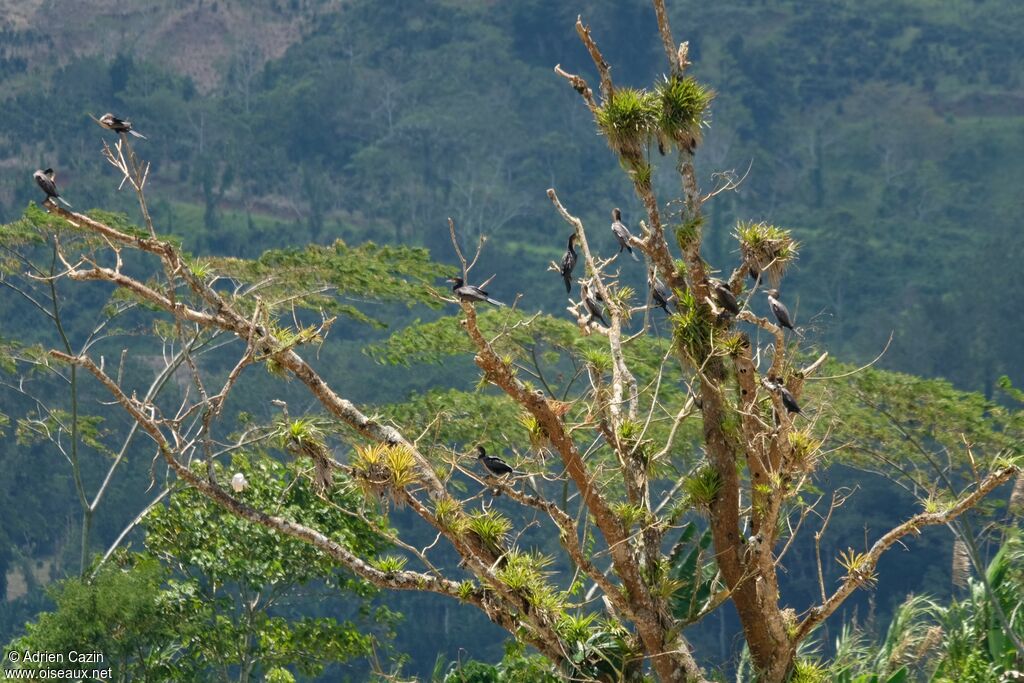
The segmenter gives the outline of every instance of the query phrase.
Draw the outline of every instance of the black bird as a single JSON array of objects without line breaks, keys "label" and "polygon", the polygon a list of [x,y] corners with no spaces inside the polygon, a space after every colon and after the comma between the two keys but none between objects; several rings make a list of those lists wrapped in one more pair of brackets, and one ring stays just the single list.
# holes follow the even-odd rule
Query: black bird
[{"label": "black bird", "polygon": [[610,327],[609,323],[603,317],[598,301],[603,298],[599,291],[595,291],[596,299],[591,297],[589,286],[585,285],[581,287],[581,294],[584,305],[590,316],[590,320],[596,318],[606,327]]},{"label": "black bird", "polygon": [[120,133],[127,133],[142,139],[148,139],[144,135],[134,130],[130,121],[119,118],[108,112],[98,119],[99,124],[105,128]]},{"label": "black bird", "polygon": [[55,175],[52,168],[48,168],[44,170],[38,170],[33,174],[33,178],[39,186],[46,194],[48,199],[56,199],[70,208],[72,205],[61,197],[58,192],[55,182]]},{"label": "black bird", "polygon": [[761,273],[758,266],[755,264],[748,264],[748,274],[750,278],[756,282],[760,279]]},{"label": "black bird", "polygon": [[448,278],[448,281],[453,283],[452,291],[458,296],[461,301],[473,303],[478,302],[485,302],[497,306],[504,306],[505,304],[490,297],[487,292],[476,286],[464,284],[464,280],[459,276],[454,278]]},{"label": "black bird", "polygon": [[655,305],[664,309],[666,315],[671,313],[668,306],[670,301],[674,298],[672,293],[668,289],[655,275],[653,279],[649,279],[648,283],[651,290],[652,298]]},{"label": "black bird", "polygon": [[477,455],[478,459],[489,473],[495,476],[500,477],[513,473],[515,470],[500,458],[493,456],[487,455],[483,446],[477,446]]},{"label": "black bird", "polygon": [[802,414],[801,408],[793,395],[784,385],[781,381],[777,381],[771,376],[762,382],[768,389],[779,393],[781,400],[786,410],[790,413]]},{"label": "black bird", "polygon": [[572,272],[577,262],[577,254],[574,248],[574,243],[576,239],[575,231],[568,239],[567,250],[562,259],[560,271],[564,281],[567,293],[571,293],[572,277]]},{"label": "black bird", "polygon": [[735,295],[727,284],[717,279],[712,278],[708,280],[714,291],[716,299],[720,306],[735,316],[741,310]]},{"label": "black bird", "polygon": [[792,413],[801,414],[802,412],[795,398],[788,389],[780,384],[779,387],[779,391],[783,405],[784,405],[788,412]]},{"label": "black bird", "polygon": [[792,324],[790,314],[785,305],[777,298],[779,294],[778,289],[768,289],[766,291],[770,308],[773,314],[781,327],[796,331]]},{"label": "black bird", "polygon": [[627,227],[621,221],[621,212],[619,208],[614,208],[612,211],[613,222],[611,225],[611,229],[617,240],[620,247],[619,252],[620,254],[624,248],[627,250],[635,261],[639,260],[629,243],[629,240],[632,236]]}]

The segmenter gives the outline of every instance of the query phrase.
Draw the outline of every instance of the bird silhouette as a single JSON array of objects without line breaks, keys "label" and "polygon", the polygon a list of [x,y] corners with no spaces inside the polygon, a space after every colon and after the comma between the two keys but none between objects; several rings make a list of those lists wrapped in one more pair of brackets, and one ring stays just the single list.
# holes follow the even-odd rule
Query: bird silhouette
[{"label": "bird silhouette", "polygon": [[144,135],[133,129],[131,121],[121,119],[108,112],[98,119],[98,124],[107,129],[120,133],[126,133],[142,139],[148,139]]},{"label": "bird silhouette", "polygon": [[458,296],[461,301],[473,303],[478,302],[485,302],[497,306],[505,306],[505,304],[490,297],[486,291],[476,286],[465,284],[463,278],[460,277],[448,278],[448,282],[453,283],[452,291]]},{"label": "bird silhouette", "polygon": [[52,168],[48,168],[44,170],[38,170],[32,175],[38,185],[46,194],[48,199],[56,199],[65,205],[70,208],[72,205],[60,196],[57,189],[55,181],[55,174]]},{"label": "bird silhouette", "polygon": [[621,221],[621,212],[619,208],[613,208],[612,213],[613,221],[611,225],[611,229],[617,240],[619,245],[619,254],[623,249],[627,250],[635,262],[639,260],[629,243],[629,241],[632,236],[627,227]]},{"label": "bird silhouette", "polygon": [[562,259],[560,271],[565,284],[567,294],[571,292],[571,287],[572,281],[571,276],[577,262],[577,254],[574,248],[574,243],[576,239],[576,234],[575,232],[568,237],[567,250]]}]

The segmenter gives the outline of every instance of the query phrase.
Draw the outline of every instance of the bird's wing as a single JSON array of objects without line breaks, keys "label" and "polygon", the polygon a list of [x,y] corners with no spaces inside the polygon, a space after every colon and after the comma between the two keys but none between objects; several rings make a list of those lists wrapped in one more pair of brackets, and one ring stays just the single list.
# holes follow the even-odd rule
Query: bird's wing
[{"label": "bird's wing", "polygon": [[776,300],[772,305],[775,313],[780,322],[790,325],[792,324],[788,308],[781,302]]}]

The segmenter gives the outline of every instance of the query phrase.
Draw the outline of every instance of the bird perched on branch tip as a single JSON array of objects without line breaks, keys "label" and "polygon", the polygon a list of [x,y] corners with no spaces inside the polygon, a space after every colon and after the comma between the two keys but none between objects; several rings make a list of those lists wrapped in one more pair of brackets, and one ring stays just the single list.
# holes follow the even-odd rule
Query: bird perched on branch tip
[{"label": "bird perched on branch tip", "polygon": [[478,302],[485,302],[497,306],[505,306],[505,304],[490,297],[488,293],[479,287],[465,284],[463,278],[459,277],[453,277],[446,281],[453,283],[452,290],[461,301],[473,303]]},{"label": "bird perched on branch tip", "polygon": [[33,178],[39,186],[46,194],[48,199],[56,199],[71,209],[72,205],[60,196],[57,189],[55,181],[55,174],[52,168],[48,168],[44,170],[38,170],[33,174]]},{"label": "bird perched on branch tip", "polygon": [[108,112],[102,116],[97,120],[100,125],[105,128],[121,134],[126,133],[142,139],[148,139],[144,135],[133,129],[131,121],[119,118]]},{"label": "bird perched on branch tip", "polygon": [[571,293],[572,275],[573,270],[577,262],[577,254],[573,247],[577,236],[575,232],[568,237],[567,250],[562,259],[560,268],[560,272],[564,281],[567,294]]}]

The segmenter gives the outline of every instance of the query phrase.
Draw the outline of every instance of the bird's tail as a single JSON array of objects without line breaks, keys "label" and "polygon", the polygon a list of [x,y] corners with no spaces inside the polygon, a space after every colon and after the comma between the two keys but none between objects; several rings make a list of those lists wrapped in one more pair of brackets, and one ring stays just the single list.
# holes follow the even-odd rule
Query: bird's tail
[{"label": "bird's tail", "polygon": [[149,139],[144,136],[144,135],[133,129],[130,129],[128,132],[132,135],[139,138],[144,139]]},{"label": "bird's tail", "polygon": [[489,303],[496,306],[503,307],[507,305],[505,304],[492,298],[489,297],[485,300]]},{"label": "bird's tail", "polygon": [[566,289],[567,294],[571,293],[571,281],[570,277],[563,277]]},{"label": "bird's tail", "polygon": [[58,195],[55,195],[55,198],[69,208],[72,208],[72,205],[62,197]]},{"label": "bird's tail", "polygon": [[639,261],[639,259],[635,253],[632,247],[627,245],[626,249],[627,248],[631,256],[634,261]]}]

